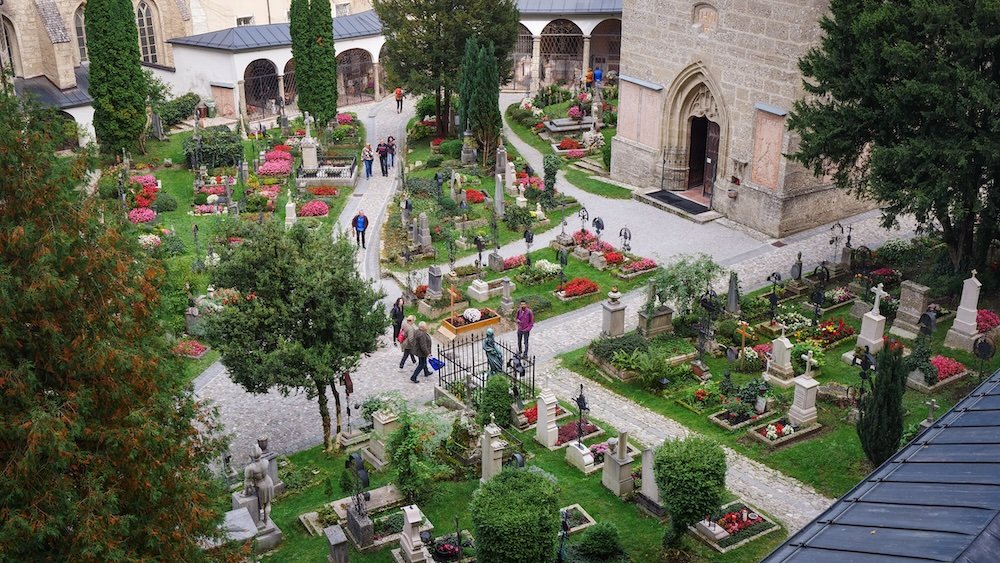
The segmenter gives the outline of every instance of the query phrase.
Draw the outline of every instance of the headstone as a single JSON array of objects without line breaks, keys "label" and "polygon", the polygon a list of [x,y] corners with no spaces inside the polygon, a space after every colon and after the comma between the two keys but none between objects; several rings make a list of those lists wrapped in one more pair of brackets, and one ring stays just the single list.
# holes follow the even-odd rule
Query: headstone
[{"label": "headstone", "polygon": [[730,275],[726,307],[726,312],[734,314],[739,311],[739,290],[737,273],[733,270]]},{"label": "headstone", "polygon": [[502,280],[502,295],[500,305],[500,313],[503,317],[508,315],[514,310],[514,304],[512,298],[512,283],[509,277],[504,277]]},{"label": "headstone", "polygon": [[471,300],[478,302],[484,302],[490,299],[489,285],[487,282],[481,279],[475,279],[470,285],[466,292],[466,293]]},{"label": "headstone", "polygon": [[329,550],[328,563],[348,563],[348,548],[346,535],[339,524],[336,524],[323,529],[327,541]]},{"label": "headstone", "polygon": [[424,544],[420,537],[420,529],[423,519],[423,515],[416,505],[409,505],[402,508],[404,518],[403,527],[400,537],[400,554],[406,563],[422,563],[432,561],[428,548]]},{"label": "headstone", "polygon": [[803,354],[801,357],[805,364],[805,371],[803,377],[810,379],[813,379],[813,368],[818,365],[818,361],[814,358],[814,354],[812,350],[808,350],[807,354]]},{"label": "headstone", "polygon": [[876,315],[880,315],[880,303],[882,298],[888,296],[888,293],[884,291],[882,282],[877,285],[877,286],[871,289],[871,292],[875,294],[875,298],[871,312]]},{"label": "headstone", "polygon": [[433,250],[433,244],[429,226],[428,218],[426,213],[422,212],[419,216],[419,238],[417,243],[421,252],[429,252]]},{"label": "headstone", "polygon": [[481,453],[481,477],[480,482],[485,483],[502,471],[503,453],[507,447],[507,443],[501,438],[501,430],[495,423],[495,421],[491,415],[491,422],[485,425],[480,441]]},{"label": "headstone", "polygon": [[926,311],[930,302],[929,293],[931,288],[916,283],[910,280],[904,280],[901,285],[900,304],[893,324],[889,330],[890,334],[913,340],[917,337],[919,330],[918,322],[921,315]]},{"label": "headstone", "polygon": [[[863,349],[867,346],[871,354],[877,354],[883,347],[883,338],[886,318],[877,312],[877,308],[874,308],[863,316],[861,329],[856,346]],[[854,350],[850,350],[841,357],[848,363],[853,363]]]},{"label": "headstone", "polygon": [[520,208],[527,208],[527,200],[523,195],[519,194],[515,199],[516,206]]},{"label": "headstone", "polygon": [[956,317],[945,338],[944,345],[950,348],[960,349],[968,352],[972,351],[974,343],[979,336],[976,321],[979,298],[982,284],[976,277],[977,271],[972,269],[972,276],[964,281],[962,294]]},{"label": "headstone", "polygon": [[655,454],[653,448],[647,448],[642,451],[641,480],[641,488],[639,494],[641,505],[659,518],[667,514],[660,498],[660,493],[655,479],[654,470],[654,464]]},{"label": "headstone", "polygon": [[536,220],[540,222],[547,220],[547,217],[542,207],[540,202],[536,202],[535,215]]},{"label": "headstone", "polygon": [[706,519],[698,522],[696,525],[696,532],[714,543],[718,543],[720,541],[729,537],[729,533],[721,526],[713,522]]},{"label": "headstone", "polygon": [[507,162],[504,175],[505,181],[505,190],[509,195],[513,190],[515,185],[516,173],[515,165],[511,162]]},{"label": "headstone", "polygon": [[628,453],[628,431],[619,432],[617,447],[613,455],[609,453],[605,455],[602,477],[602,484],[617,496],[621,497],[633,492],[634,482],[631,475],[631,466],[635,459]]},{"label": "headstone", "polygon": [[457,176],[456,172],[453,169],[451,172],[451,177],[449,181],[449,192],[451,199],[457,203],[458,195],[456,190]]},{"label": "headstone", "polygon": [[420,244],[420,224],[418,218],[413,218],[408,232],[410,239],[411,245],[415,246],[419,248]]},{"label": "headstone", "polygon": [[[578,468],[582,472],[587,473],[594,470],[595,461],[592,454],[587,446],[579,443],[575,438],[566,448],[566,461],[571,465]],[[606,453],[606,458],[609,456]]]},{"label": "headstone", "polygon": [[791,352],[793,345],[784,333],[785,328],[783,324],[781,327],[781,335],[772,341],[772,352],[771,358],[768,364],[767,373],[770,382],[782,387],[787,387],[791,385],[791,381],[794,375],[794,370],[791,358]]},{"label": "headstone", "polygon": [[362,455],[364,459],[378,469],[385,467],[388,462],[386,446],[386,441],[391,433],[395,430],[398,425],[398,417],[396,414],[380,411],[376,411],[373,415],[373,421],[372,436],[367,446],[362,449]]},{"label": "headstone", "polygon": [[498,174],[495,178],[494,203],[494,211],[498,219],[502,219],[505,215],[504,204],[503,181],[502,176]]},{"label": "headstone", "polygon": [[803,376],[799,376],[794,379],[795,389],[793,403],[788,413],[788,420],[796,427],[802,427],[811,425],[815,423],[817,419],[817,413],[815,405],[819,384],[814,378]]},{"label": "headstone", "polygon": [[489,254],[488,259],[488,268],[496,272],[500,272],[504,271],[504,259],[498,252],[494,251]]},{"label": "headstone", "polygon": [[598,252],[592,252],[589,257],[589,262],[591,266],[600,271],[604,271],[607,267],[607,263],[606,259],[602,253]]},{"label": "headstone", "polygon": [[461,155],[461,161],[463,165],[474,164],[476,160],[473,137],[471,130],[466,130],[463,135],[463,143]]},{"label": "headstone", "polygon": [[285,228],[289,229],[297,223],[296,206],[291,194],[290,188],[288,191],[288,200],[285,206],[285,211],[286,215],[285,220]]},{"label": "headstone", "polygon": [[[501,138],[496,151],[495,170],[498,175],[502,176],[506,175],[508,162],[507,157],[507,152],[504,146]],[[502,185],[505,182],[501,182]]]},{"label": "headstone", "polygon": [[551,448],[555,446],[558,439],[558,427],[556,421],[558,401],[552,391],[546,386],[542,390],[537,402],[537,422],[535,432],[535,440],[547,448]]},{"label": "headstone", "polygon": [[430,301],[439,300],[442,296],[442,272],[440,267],[436,265],[433,265],[428,268],[428,288],[426,294],[427,299]]},{"label": "headstone", "polygon": [[374,541],[374,533],[373,522],[367,514],[359,514],[352,503],[347,510],[347,530],[353,540],[358,547],[362,549],[373,545]]},{"label": "headstone", "polygon": [[318,162],[318,144],[316,140],[310,137],[307,137],[302,139],[300,146],[302,154],[302,169],[306,172],[313,172],[317,171],[319,167]]},{"label": "headstone", "polygon": [[622,336],[625,331],[625,315],[626,305],[617,299],[610,299],[602,303],[603,310],[602,325],[602,335],[612,337]]}]

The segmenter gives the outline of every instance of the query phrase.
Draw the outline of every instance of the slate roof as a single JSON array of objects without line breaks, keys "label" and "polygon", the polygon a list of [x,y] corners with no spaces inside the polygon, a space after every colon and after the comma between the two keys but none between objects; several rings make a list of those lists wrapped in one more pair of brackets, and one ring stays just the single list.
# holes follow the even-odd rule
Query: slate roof
[{"label": "slate roof", "polygon": [[[169,43],[235,52],[284,47],[292,45],[288,23],[271,24],[235,27],[196,35],[171,39]],[[382,26],[374,11],[370,10],[356,14],[334,17],[333,22],[335,41],[381,34]]]},{"label": "slate roof", "polygon": [[623,0],[518,0],[518,7],[521,13],[544,14],[597,14],[622,13]]},{"label": "slate roof", "polygon": [[62,91],[44,75],[28,79],[20,78],[14,78],[15,92],[20,96],[27,94],[33,95],[37,101],[45,105],[56,107],[60,109],[64,109],[88,105],[92,103],[92,99],[89,94],[89,72],[86,65],[79,65],[74,70],[77,86]]},{"label": "slate roof", "polygon": [[900,451],[808,525],[785,542],[763,561],[769,563],[839,563],[956,561],[963,563],[1000,561],[1000,374],[999,370]]}]

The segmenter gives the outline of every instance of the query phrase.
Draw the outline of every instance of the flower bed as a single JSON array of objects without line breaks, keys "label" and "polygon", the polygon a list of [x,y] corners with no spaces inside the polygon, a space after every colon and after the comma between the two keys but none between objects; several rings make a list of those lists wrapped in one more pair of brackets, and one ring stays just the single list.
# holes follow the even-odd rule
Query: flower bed
[{"label": "flower bed", "polygon": [[985,309],[981,309],[977,311],[976,321],[977,327],[977,332],[984,334],[999,326],[1000,326],[1000,315],[991,310]]},{"label": "flower bed", "polygon": [[817,423],[806,427],[795,427],[785,417],[772,422],[753,427],[747,431],[749,437],[766,445],[768,449],[774,449],[795,442],[803,440],[822,429],[822,425]]},{"label": "flower bed", "polygon": [[598,292],[599,288],[597,284],[591,280],[586,278],[575,278],[564,284],[562,289],[556,292],[557,297],[561,300],[567,300],[586,296]]},{"label": "flower bed", "polygon": [[141,247],[148,251],[152,251],[159,247],[162,243],[161,239],[158,235],[152,234],[145,234],[139,236],[138,241]]},{"label": "flower bed", "polygon": [[503,268],[505,271],[522,266],[526,263],[526,255],[517,255],[503,259]]},{"label": "flower bed", "polygon": [[127,216],[129,221],[134,224],[138,224],[152,222],[156,217],[155,211],[146,207],[138,207],[129,211]]},{"label": "flower bed", "polygon": [[208,195],[214,195],[218,196],[226,194],[226,189],[225,185],[208,185],[198,188],[197,193],[204,193]]},{"label": "flower bed", "polygon": [[[557,446],[566,445],[578,438],[577,421],[572,421],[559,426],[558,431]],[[584,440],[600,432],[599,428],[595,425],[589,422],[584,419],[583,426]]]},{"label": "flower bed", "polygon": [[852,301],[858,297],[847,287],[838,287],[824,293],[825,300],[834,304],[843,304]]},{"label": "flower bed", "polygon": [[207,352],[208,347],[195,340],[184,340],[177,343],[173,349],[173,350],[176,355],[194,359],[200,359]]},{"label": "flower bed", "polygon": [[777,412],[769,411],[759,414],[755,413],[751,414],[742,413],[738,413],[728,410],[722,410],[710,415],[709,420],[719,426],[727,430],[731,431],[740,429],[760,421],[768,419],[777,414]]},{"label": "flower bed", "polygon": [[216,204],[202,204],[192,206],[192,214],[197,216],[204,215],[212,215],[226,213],[228,209],[224,206]]},{"label": "flower bed", "polygon": [[320,217],[327,216],[329,212],[329,208],[328,204],[320,200],[312,200],[301,206],[297,213],[298,216],[305,217]]},{"label": "flower bed", "polygon": [[566,150],[581,149],[582,147],[581,143],[578,140],[568,136],[565,136],[557,145],[558,149],[562,150]]},{"label": "flower bed", "polygon": [[[526,408],[523,412],[524,415],[530,425],[536,424],[538,415],[538,407],[537,402],[536,404]],[[562,407],[557,405],[556,410],[556,418],[560,417],[566,414],[566,411]]]},{"label": "flower bed", "polygon": [[936,379],[940,382],[957,376],[967,371],[967,368],[960,362],[951,358],[941,355],[937,355],[929,359],[931,364],[936,368],[938,374]]},{"label": "flower bed", "polygon": [[338,195],[338,188],[333,186],[312,186],[307,188],[307,192],[313,196],[322,197],[334,197]]},{"label": "flower bed", "polygon": [[851,326],[846,324],[842,319],[838,318],[820,322],[816,329],[815,336],[822,346],[826,348],[830,347],[855,334],[855,329]]},{"label": "flower bed", "polygon": [[474,189],[466,189],[465,192],[466,197],[466,201],[471,204],[482,203],[484,202],[486,197],[484,193],[478,190]]},{"label": "flower bed", "polygon": [[587,155],[587,152],[581,149],[573,149],[566,152],[566,157],[570,159],[578,159],[582,158]]},{"label": "flower bed", "polygon": [[712,514],[711,518],[714,523],[724,529],[730,535],[717,541],[706,537],[696,532],[696,536],[703,540],[720,553],[724,553],[738,548],[765,535],[780,529],[778,525],[768,519],[751,507],[740,501],[734,501],[723,506]]},{"label": "flower bed", "polygon": [[499,323],[501,319],[495,311],[489,308],[479,308],[480,315],[480,319],[471,323],[465,316],[457,315],[444,319],[441,323],[442,329],[450,332],[456,336],[462,334],[483,330],[488,327]]},{"label": "flower bed", "polygon": [[657,268],[657,264],[654,260],[647,258],[641,258],[623,264],[619,271],[615,270],[615,275],[623,279],[629,279],[651,272]]},{"label": "flower bed", "polygon": [[293,157],[290,152],[286,151],[278,150],[272,150],[265,153],[265,162],[278,161],[292,161]]},{"label": "flower bed", "polygon": [[596,235],[586,230],[580,230],[582,231],[577,231],[572,234],[572,237],[575,245],[581,246],[585,246],[590,244],[596,241],[597,239]]},{"label": "flower bed", "polygon": [[883,267],[872,270],[870,273],[871,282],[873,286],[881,283],[887,286],[898,284],[901,282],[902,278],[901,272],[891,268]]},{"label": "flower bed", "polygon": [[574,504],[560,509],[560,512],[566,511],[567,516],[567,520],[569,527],[568,534],[573,534],[583,530],[588,527],[597,523],[579,504]]}]

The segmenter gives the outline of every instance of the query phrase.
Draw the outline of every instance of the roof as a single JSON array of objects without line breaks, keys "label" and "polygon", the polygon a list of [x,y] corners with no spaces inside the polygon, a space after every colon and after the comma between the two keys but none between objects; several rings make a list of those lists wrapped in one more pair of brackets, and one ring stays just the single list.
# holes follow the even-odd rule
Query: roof
[{"label": "roof", "polygon": [[89,72],[86,65],[79,65],[74,70],[76,87],[61,90],[44,75],[27,79],[21,78],[14,78],[15,91],[19,95],[32,94],[38,102],[61,109],[90,105],[92,101],[89,91]]},{"label": "roof", "polygon": [[[241,26],[195,35],[171,39],[169,42],[176,45],[182,45],[235,52],[284,47],[291,46],[289,23],[278,23],[262,25]],[[374,11],[370,10],[361,13],[333,18],[334,41],[381,34],[382,26]]]},{"label": "roof", "polygon": [[623,1],[619,0],[518,0],[517,4],[521,13],[544,14],[621,14]]},{"label": "roof", "polygon": [[1000,550],[1000,374],[999,370],[900,451],[808,525],[793,536],[766,558],[765,562],[838,563],[954,561],[965,563],[996,561]]}]

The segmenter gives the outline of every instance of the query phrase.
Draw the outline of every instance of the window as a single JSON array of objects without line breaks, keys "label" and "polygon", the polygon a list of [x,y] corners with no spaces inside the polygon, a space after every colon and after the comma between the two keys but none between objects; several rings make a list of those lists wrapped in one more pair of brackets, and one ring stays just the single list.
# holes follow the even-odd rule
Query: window
[{"label": "window", "polygon": [[22,72],[20,65],[19,54],[16,35],[11,21],[5,17],[0,17],[0,48],[0,66],[3,72],[11,72],[16,76],[20,76]]},{"label": "window", "polygon": [[81,63],[89,61],[86,42],[86,34],[84,20],[84,8],[82,5],[75,11],[74,24],[79,55],[79,59]]},{"label": "window", "polygon": [[153,9],[147,2],[143,1],[138,4],[136,21],[138,30],[142,62],[156,64],[158,60]]},{"label": "window", "polygon": [[346,16],[351,14],[351,3],[337,3],[335,6],[335,16]]},{"label": "window", "polygon": [[244,17],[240,17],[236,18],[236,24],[239,28],[239,26],[249,26],[254,25],[254,16],[248,16]]}]

